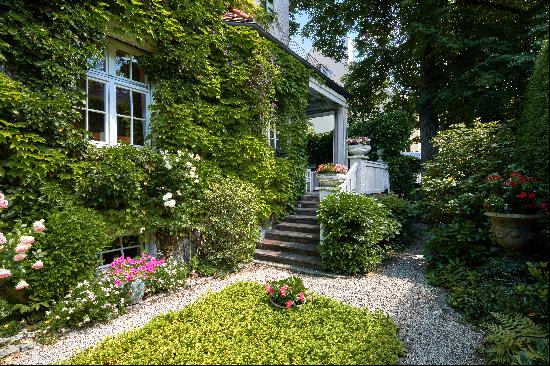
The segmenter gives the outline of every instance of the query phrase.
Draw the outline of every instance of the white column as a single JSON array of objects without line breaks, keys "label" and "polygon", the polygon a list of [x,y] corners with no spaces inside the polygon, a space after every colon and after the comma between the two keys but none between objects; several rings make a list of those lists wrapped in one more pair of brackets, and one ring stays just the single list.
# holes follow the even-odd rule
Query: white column
[{"label": "white column", "polygon": [[345,142],[347,137],[347,106],[339,106],[335,114],[334,134],[333,139],[333,159],[334,163],[347,164],[347,157],[346,146]]}]

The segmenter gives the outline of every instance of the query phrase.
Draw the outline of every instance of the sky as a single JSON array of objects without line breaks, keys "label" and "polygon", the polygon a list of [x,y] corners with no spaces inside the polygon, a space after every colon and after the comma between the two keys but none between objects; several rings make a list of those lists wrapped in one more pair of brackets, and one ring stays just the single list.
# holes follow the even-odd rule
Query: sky
[{"label": "sky", "polygon": [[[291,39],[300,45],[304,48],[306,52],[309,52],[312,46],[312,40],[308,38],[304,38],[299,34],[298,35],[292,36]],[[300,33],[300,32],[302,28],[308,20],[310,18],[305,14],[307,13],[299,12],[296,16],[296,20],[300,25],[300,27],[298,33]]]}]

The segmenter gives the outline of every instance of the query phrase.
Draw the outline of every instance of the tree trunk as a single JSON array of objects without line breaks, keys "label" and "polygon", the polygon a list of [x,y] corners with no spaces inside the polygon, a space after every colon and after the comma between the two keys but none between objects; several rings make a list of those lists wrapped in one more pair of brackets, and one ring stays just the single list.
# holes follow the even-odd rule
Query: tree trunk
[{"label": "tree trunk", "polygon": [[426,46],[422,51],[420,65],[420,75],[419,98],[418,111],[420,127],[421,153],[422,163],[432,159],[436,151],[431,142],[431,140],[436,134],[439,128],[439,123],[437,115],[432,103],[434,97],[436,72],[436,67],[430,56],[431,50],[431,46]]}]

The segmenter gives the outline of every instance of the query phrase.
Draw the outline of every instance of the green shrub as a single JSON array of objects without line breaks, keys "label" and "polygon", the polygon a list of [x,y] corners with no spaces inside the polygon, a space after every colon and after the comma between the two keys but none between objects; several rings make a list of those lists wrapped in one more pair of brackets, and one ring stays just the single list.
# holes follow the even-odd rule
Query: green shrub
[{"label": "green shrub", "polygon": [[390,245],[397,249],[401,249],[410,244],[414,240],[415,232],[413,225],[417,216],[416,206],[412,203],[394,194],[385,194],[381,195],[377,195],[373,196],[377,201],[381,203],[390,210],[392,217],[396,219],[401,225],[400,233],[390,240]]},{"label": "green shrub", "polygon": [[52,310],[46,313],[47,317],[45,324],[49,331],[57,331],[66,328],[80,328],[98,322],[106,321],[113,318],[125,310],[127,303],[126,294],[122,287],[115,286],[113,280],[109,278],[100,278],[98,279],[84,280],[71,289],[67,295],[56,303]]},{"label": "green shrub", "polygon": [[388,316],[380,312],[374,312],[349,306],[323,296],[315,296],[314,301],[306,304],[297,309],[285,310],[276,309],[269,304],[268,297],[262,285],[248,282],[241,282],[229,286],[217,293],[211,293],[180,311],[156,317],[143,327],[111,338],[70,358],[67,363],[74,364],[293,364],[396,364],[403,347],[397,335],[398,329]]},{"label": "green shrub", "polygon": [[548,163],[549,153],[549,101],[548,96],[549,91],[548,87],[549,83],[549,47],[547,40],[537,61],[532,75],[528,85],[525,106],[521,117],[518,122],[517,129],[518,142],[515,154],[515,160],[527,168],[529,174],[542,178],[546,182],[548,182],[549,167]]},{"label": "green shrub", "polygon": [[513,139],[510,129],[503,124],[495,122],[487,123],[476,122],[471,128],[461,124],[452,126],[447,130],[440,131],[433,140],[433,145],[439,150],[431,161],[425,163],[421,186],[427,219],[433,222],[449,223],[458,220],[470,220],[479,223],[487,221],[483,214],[483,203],[488,194],[479,188],[483,186],[487,176],[494,172],[503,171],[510,156]]},{"label": "green shrub", "polygon": [[402,195],[407,198],[411,196],[412,191],[417,187],[416,180],[421,168],[420,159],[413,156],[401,155],[396,156],[391,156],[385,157],[385,161],[387,162],[390,181],[391,192]]},{"label": "green shrub", "polygon": [[381,264],[385,254],[384,244],[400,232],[401,224],[392,215],[391,211],[372,197],[356,195],[349,193],[331,194],[320,203],[319,220],[323,228],[323,239],[320,245],[320,254],[324,268],[332,272],[352,274],[366,272]]},{"label": "green shrub", "polygon": [[307,144],[308,162],[308,166],[316,168],[319,164],[331,162],[333,158],[333,132],[331,131],[323,133],[317,133],[310,131],[307,135]]},{"label": "green shrub", "polygon": [[171,291],[184,287],[189,273],[189,269],[187,265],[174,259],[167,259],[164,264],[156,268],[154,272],[148,275],[145,281],[146,285],[146,292],[149,294],[153,294]]},{"label": "green shrub", "polygon": [[202,208],[202,222],[198,225],[199,241],[196,245],[197,254],[200,258],[217,266],[233,269],[241,263],[251,261],[259,235],[258,229],[259,225],[258,218],[258,191],[249,183],[243,182],[235,178],[224,178],[219,181],[214,181],[206,193]]},{"label": "green shrub", "polygon": [[57,300],[64,296],[67,290],[73,287],[80,281],[92,278],[97,267],[100,263],[99,252],[110,244],[111,239],[105,234],[106,226],[101,215],[96,210],[79,207],[67,207],[62,211],[57,211],[52,213],[46,218],[47,226],[44,237],[36,245],[36,249],[41,249],[45,254],[43,259],[44,267],[39,271],[29,273],[29,283],[34,284],[29,289],[31,302],[49,302]]}]

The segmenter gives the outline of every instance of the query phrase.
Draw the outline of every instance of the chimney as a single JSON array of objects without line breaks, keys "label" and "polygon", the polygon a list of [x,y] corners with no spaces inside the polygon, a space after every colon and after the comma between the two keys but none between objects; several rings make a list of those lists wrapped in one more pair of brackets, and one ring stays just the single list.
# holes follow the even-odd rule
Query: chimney
[{"label": "chimney", "polygon": [[347,37],[346,40],[347,49],[347,53],[348,59],[347,58],[348,64],[355,62],[354,61],[354,54],[353,41],[351,38]]}]

